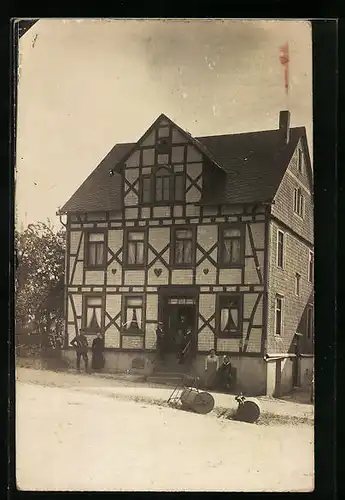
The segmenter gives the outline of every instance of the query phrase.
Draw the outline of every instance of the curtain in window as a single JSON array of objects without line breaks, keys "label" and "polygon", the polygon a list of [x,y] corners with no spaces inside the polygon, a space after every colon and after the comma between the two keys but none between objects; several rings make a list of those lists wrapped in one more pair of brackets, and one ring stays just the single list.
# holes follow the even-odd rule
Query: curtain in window
[{"label": "curtain in window", "polygon": [[144,260],[144,246],[143,242],[137,242],[137,257],[136,255],[137,262],[135,263],[139,264],[143,264]]},{"label": "curtain in window", "polygon": [[137,330],[136,329],[142,330],[142,298],[131,298],[127,300],[126,323],[126,328]]},{"label": "curtain in window", "polygon": [[241,233],[239,229],[225,229],[223,235],[224,240],[223,241],[223,261],[226,263],[236,263],[240,262],[240,239]]},{"label": "curtain in window", "polygon": [[184,244],[183,240],[178,240],[176,241],[175,252],[175,259],[176,263],[183,263],[184,261]]},{"label": "curtain in window", "polygon": [[90,244],[88,250],[88,261],[89,265],[95,265],[96,261],[96,248],[94,244]]},{"label": "curtain in window", "polygon": [[135,260],[136,254],[136,244],[132,242],[129,242],[128,245],[128,264],[135,264],[136,262],[136,258]]},{"label": "curtain in window", "polygon": [[104,251],[104,245],[102,244],[97,244],[97,255],[96,264],[98,265],[102,265],[103,261]]},{"label": "curtain in window", "polygon": [[238,310],[236,305],[235,304],[231,306],[230,306],[229,325],[229,329],[237,329],[238,325]]},{"label": "curtain in window", "polygon": [[191,263],[192,261],[192,242],[189,240],[185,240],[184,245],[184,262],[187,263]]},{"label": "curtain in window", "polygon": [[240,240],[238,239],[234,240],[232,240],[232,262],[236,263],[240,262]]},{"label": "curtain in window", "polygon": [[143,264],[144,260],[144,234],[141,232],[130,232],[128,235],[128,264]]},{"label": "curtain in window", "polygon": [[229,310],[226,308],[222,308],[221,311],[221,331],[225,331],[226,328],[228,323],[229,315]]},{"label": "curtain in window", "polygon": [[99,308],[95,308],[89,307],[87,311],[87,322],[86,327],[92,329],[97,330],[101,328],[101,309]]}]

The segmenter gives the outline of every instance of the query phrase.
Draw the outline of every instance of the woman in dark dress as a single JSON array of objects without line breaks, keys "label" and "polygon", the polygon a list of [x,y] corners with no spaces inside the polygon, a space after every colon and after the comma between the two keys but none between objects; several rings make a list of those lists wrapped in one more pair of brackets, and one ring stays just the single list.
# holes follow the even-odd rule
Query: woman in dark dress
[{"label": "woman in dark dress", "polygon": [[222,364],[218,369],[216,375],[215,386],[216,384],[217,389],[227,391],[231,389],[232,385],[232,367],[231,363],[230,358],[229,356],[225,355],[223,359],[223,363]]},{"label": "woman in dark dress", "polygon": [[102,333],[97,333],[97,335],[92,344],[92,369],[96,371],[97,370],[101,370],[104,366],[105,362],[104,357],[104,340],[101,334]]}]

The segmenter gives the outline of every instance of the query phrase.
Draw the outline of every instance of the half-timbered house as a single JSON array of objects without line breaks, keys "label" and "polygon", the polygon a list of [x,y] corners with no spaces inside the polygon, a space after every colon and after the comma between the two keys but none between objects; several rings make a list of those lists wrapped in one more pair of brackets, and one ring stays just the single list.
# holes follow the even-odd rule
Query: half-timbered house
[{"label": "half-timbered house", "polygon": [[104,335],[108,371],[135,371],[148,375],[156,369],[156,322],[163,322],[169,354],[176,350],[173,336],[182,320],[192,329],[194,347],[193,370],[202,375],[205,357],[212,347],[220,354],[229,354],[235,368],[238,387],[250,394],[278,394],[302,383],[305,374],[311,373],[313,345],[313,180],[305,127],[290,127],[289,111],[281,111],[276,130],[202,137],[193,137],[164,115],[160,116],[136,143],[116,144],[59,212],[66,215],[67,241],[65,293],[66,311],[66,356],[73,360],[68,341],[81,329],[91,338],[100,330]]}]

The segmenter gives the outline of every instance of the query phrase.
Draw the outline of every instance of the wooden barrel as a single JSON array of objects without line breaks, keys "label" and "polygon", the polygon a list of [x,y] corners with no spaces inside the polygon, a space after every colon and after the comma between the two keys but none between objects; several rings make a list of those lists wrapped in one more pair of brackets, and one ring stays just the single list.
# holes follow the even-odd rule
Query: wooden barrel
[{"label": "wooden barrel", "polygon": [[212,395],[206,392],[200,392],[193,388],[185,388],[180,396],[180,400],[183,408],[193,411],[200,414],[206,414],[212,411],[214,407],[215,403],[214,399]]},{"label": "wooden barrel", "polygon": [[261,411],[259,403],[256,399],[251,398],[246,400],[241,404],[239,404],[236,415],[236,419],[245,422],[249,423],[253,423],[257,421],[260,415]]}]

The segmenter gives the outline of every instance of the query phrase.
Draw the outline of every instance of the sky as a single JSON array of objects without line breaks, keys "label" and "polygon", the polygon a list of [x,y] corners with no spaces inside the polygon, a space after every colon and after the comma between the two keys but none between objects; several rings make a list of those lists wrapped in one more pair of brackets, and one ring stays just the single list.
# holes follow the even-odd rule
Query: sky
[{"label": "sky", "polygon": [[[312,49],[311,26],[310,21],[188,20],[143,20],[41,19],[20,38],[19,50],[17,121],[16,208],[17,227],[22,229],[32,222],[49,220],[58,227],[59,219],[55,214],[116,143],[137,141],[162,112],[194,136],[226,134],[278,128],[279,110],[290,109],[292,126],[305,126],[312,156]],[[286,42],[290,43],[289,94],[285,94],[283,68],[279,61],[279,47]]]}]

